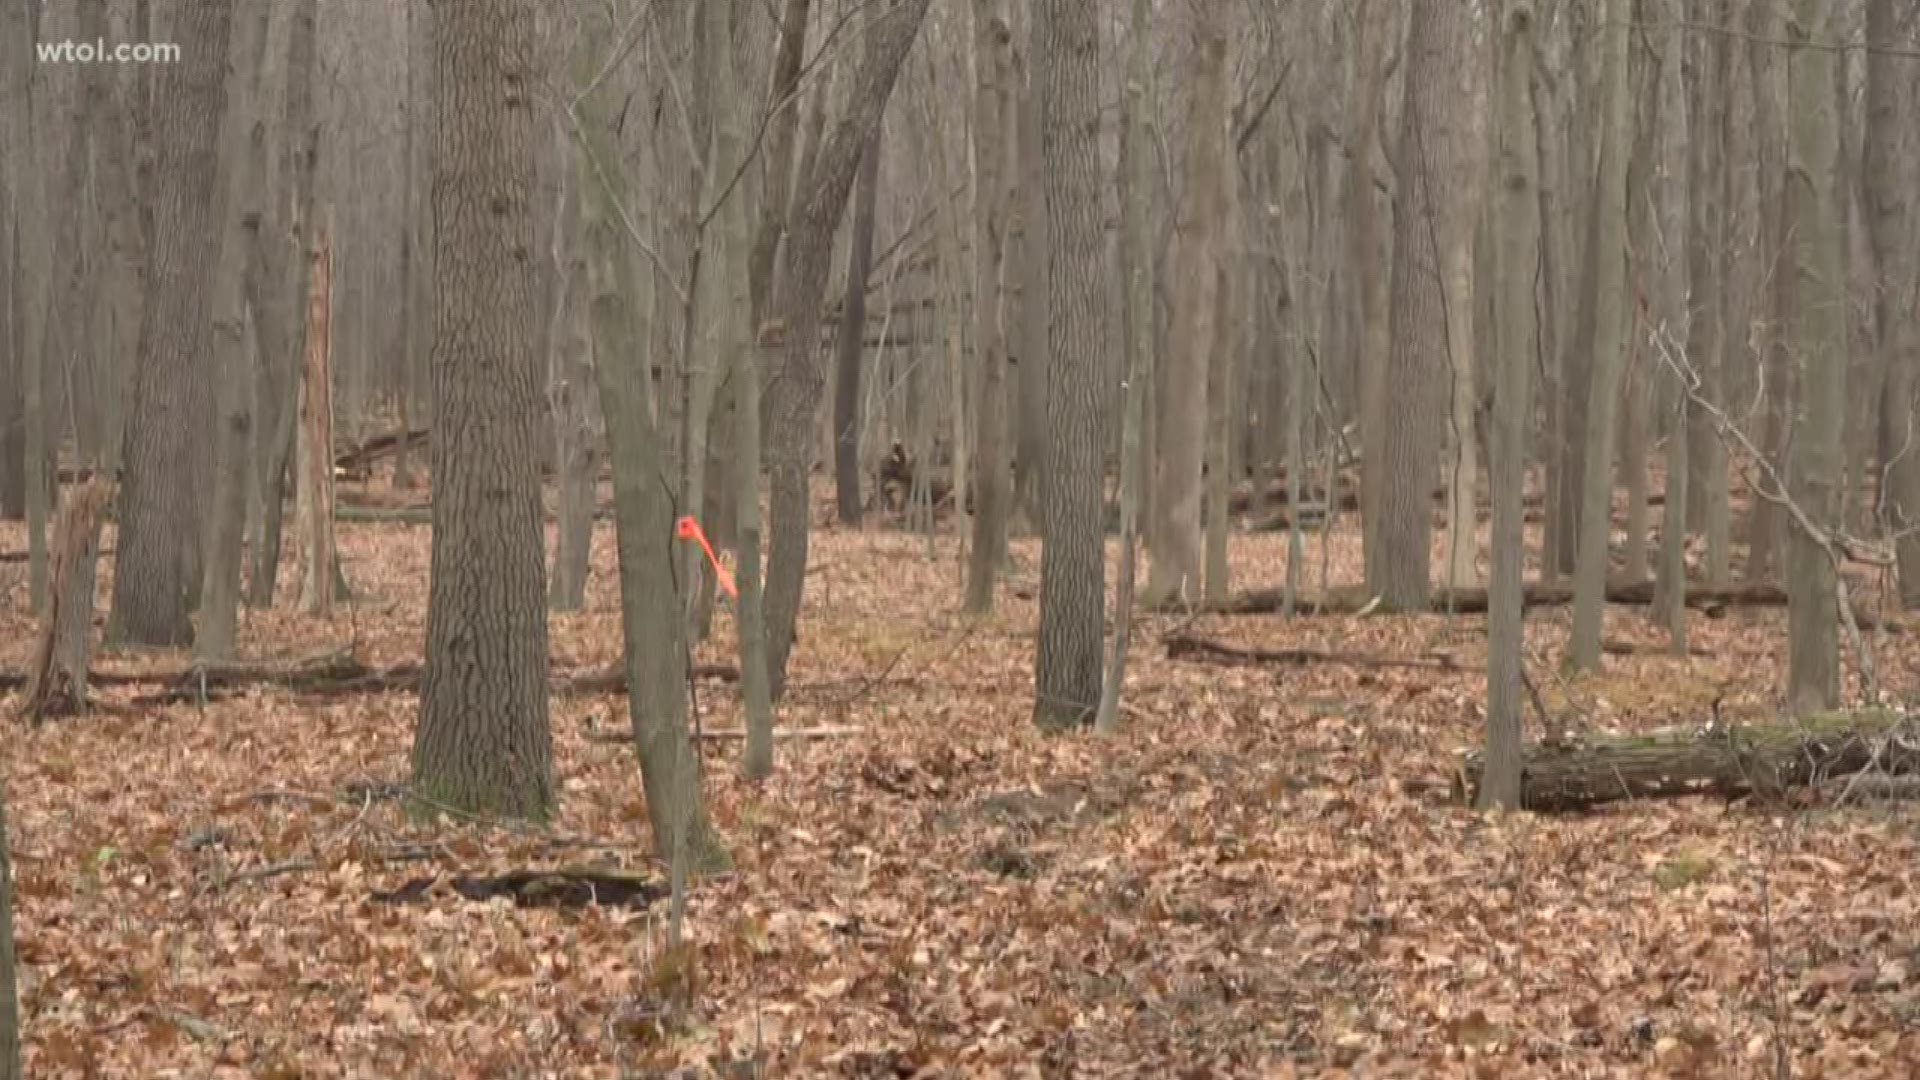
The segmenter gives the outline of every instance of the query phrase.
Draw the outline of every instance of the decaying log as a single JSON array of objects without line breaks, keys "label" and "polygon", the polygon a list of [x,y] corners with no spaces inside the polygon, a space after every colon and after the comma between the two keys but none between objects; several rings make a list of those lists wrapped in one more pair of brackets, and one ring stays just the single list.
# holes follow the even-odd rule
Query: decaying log
[{"label": "decaying log", "polygon": [[103,479],[91,479],[71,492],[61,508],[56,525],[48,606],[39,629],[25,682],[28,689],[19,713],[34,722],[54,716],[76,715],[86,710],[94,594],[103,515],[113,496],[112,484]]},{"label": "decaying log", "polygon": [[1168,659],[1234,664],[1288,664],[1327,663],[1369,667],[1421,668],[1435,670],[1457,670],[1459,666],[1451,654],[1435,653],[1414,657],[1367,653],[1339,652],[1307,647],[1268,649],[1239,646],[1184,634],[1174,634],[1163,640]]},{"label": "decaying log", "polygon": [[[1694,583],[1687,586],[1686,604],[1716,617],[1730,607],[1761,607],[1784,606],[1788,600],[1784,589],[1769,583],[1741,583],[1722,586]],[[1374,597],[1363,588],[1341,588],[1322,594],[1301,594],[1296,601],[1297,610],[1312,614],[1357,614],[1371,609]],[[1224,614],[1270,614],[1283,609],[1284,590],[1273,588],[1246,591],[1216,602],[1201,605],[1203,610]],[[1488,589],[1476,586],[1449,590],[1437,588],[1430,593],[1429,608],[1436,613],[1481,614],[1488,610]],[[1650,581],[1617,581],[1607,584],[1607,603],[1630,605],[1651,604],[1654,584]],[[1572,603],[1573,591],[1571,585],[1531,583],[1524,587],[1524,603],[1529,607],[1557,606]],[[1863,630],[1877,625],[1870,612],[1855,611]]]},{"label": "decaying log", "polygon": [[[1529,745],[1523,753],[1522,805],[1540,811],[1578,810],[1619,800],[1708,794],[1728,798],[1750,795],[1776,797],[1796,788],[1819,787],[1870,769],[1874,775],[1902,777],[1920,773],[1920,730],[1910,718],[1883,709],[1750,725],[1733,725],[1717,730],[1672,730],[1633,736],[1588,737],[1560,745]],[[1452,784],[1455,799],[1470,802],[1476,797],[1484,766],[1481,750],[1463,751]]]},{"label": "decaying log", "polygon": [[427,446],[429,431],[425,427],[390,431],[370,438],[353,447],[337,452],[334,457],[336,476],[345,479],[364,479],[370,474],[372,465],[381,459]]}]

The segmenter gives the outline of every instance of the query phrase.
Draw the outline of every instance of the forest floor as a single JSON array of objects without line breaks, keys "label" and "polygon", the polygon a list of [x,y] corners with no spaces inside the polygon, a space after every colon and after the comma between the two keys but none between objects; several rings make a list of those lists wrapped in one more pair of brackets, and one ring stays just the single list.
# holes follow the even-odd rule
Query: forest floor
[{"label": "forest floor", "polygon": [[[305,697],[267,686],[230,699],[135,708],[135,686],[96,689],[114,709],[29,729],[11,717],[6,762],[28,1075],[142,1077],[588,1077],[755,1074],[724,1063],[759,1052],[766,1076],[1789,1076],[1902,1078],[1920,1074],[1920,815],[1910,808],[1797,809],[1703,798],[1612,806],[1580,816],[1485,815],[1450,801],[1455,751],[1482,737],[1484,618],[1139,617],[1122,735],[1043,737],[1029,722],[1038,548],[1020,541],[999,614],[975,625],[958,617],[961,561],[952,539],[819,531],[782,727],[851,727],[851,736],[781,740],[775,777],[757,786],[737,778],[738,740],[706,740],[707,799],[738,868],[691,890],[689,963],[663,962],[664,905],[539,907],[461,897],[448,877],[582,864],[623,868],[656,878],[623,705],[614,695],[555,696],[552,727],[560,809],[549,831],[408,819],[395,793],[406,780],[416,701],[407,692]],[[1590,727],[1632,729],[1705,722],[1713,701],[1736,720],[1772,711],[1784,658],[1783,609],[1691,616],[1696,657],[1671,659],[1640,611],[1611,608],[1607,636],[1649,647],[1573,684],[1555,676],[1568,612],[1542,609],[1528,621],[1533,678]],[[327,621],[249,611],[241,635],[249,656],[294,656],[351,646],[370,665],[420,658],[430,532],[414,525],[343,526],[345,568],[361,597]],[[1244,644],[1452,657],[1454,670],[1221,667],[1167,659],[1160,639],[1174,627]],[[600,526],[586,611],[552,619],[555,668],[610,667],[620,656],[612,529]],[[23,565],[0,563],[0,668],[19,671],[29,648]],[[1285,535],[1236,536],[1232,563],[1243,588],[1280,582]],[[1920,645],[1910,633],[1881,643],[1880,676],[1888,688],[1915,687]],[[732,686],[706,681],[698,689],[704,729],[739,726]],[[1357,540],[1339,533],[1327,564],[1337,581],[1357,578]],[[701,659],[730,659],[734,630],[723,614]],[[379,898],[429,876],[442,879],[407,902]],[[5,526],[0,551],[20,550],[24,534]]]}]

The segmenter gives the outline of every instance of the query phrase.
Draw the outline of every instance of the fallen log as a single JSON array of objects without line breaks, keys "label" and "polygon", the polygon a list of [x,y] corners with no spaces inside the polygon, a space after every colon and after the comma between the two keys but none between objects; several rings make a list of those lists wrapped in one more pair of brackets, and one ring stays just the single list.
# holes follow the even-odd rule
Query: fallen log
[{"label": "fallen log", "polygon": [[1242,664],[1289,664],[1326,663],[1379,668],[1419,668],[1435,670],[1460,670],[1452,654],[1434,653],[1413,657],[1366,653],[1338,652],[1308,647],[1269,649],[1240,646],[1185,634],[1174,634],[1163,641],[1168,659],[1213,663]]},{"label": "fallen log", "polygon": [[[116,667],[96,668],[90,675],[91,685],[159,685],[164,689],[134,698],[134,705],[153,705],[186,700],[215,700],[233,695],[251,685],[276,685],[308,696],[327,697],[363,693],[417,690],[423,665],[409,661],[383,668],[369,668],[348,652],[339,652],[306,657],[202,662],[181,666],[136,668]],[[624,668],[551,671],[551,689],[558,694],[623,693],[627,684]],[[738,681],[738,668],[730,664],[697,664],[694,669],[694,678],[727,682]],[[26,686],[27,672],[0,671],[0,690]]]},{"label": "fallen log", "polygon": [[[1686,604],[1716,617],[1732,606],[1786,606],[1786,590],[1770,583],[1744,583],[1720,586],[1696,583],[1687,586]],[[1356,614],[1373,609],[1374,596],[1363,588],[1347,587],[1320,594],[1300,594],[1295,604],[1300,611],[1317,614]],[[1221,601],[1202,603],[1201,610],[1223,614],[1271,614],[1283,610],[1284,590],[1273,588],[1244,591]],[[1435,613],[1482,614],[1488,610],[1488,589],[1479,586],[1431,590],[1428,608]],[[1643,606],[1652,603],[1654,588],[1652,581],[1611,581],[1606,588],[1607,603]],[[1524,587],[1524,604],[1529,607],[1560,606],[1573,602],[1573,588],[1568,584],[1545,584],[1533,582]],[[1856,618],[1863,630],[1877,625],[1871,612],[1856,611]]]},{"label": "fallen log", "polygon": [[[1903,776],[1920,773],[1920,731],[1911,719],[1886,709],[1826,714],[1799,720],[1695,730],[1670,730],[1630,736],[1586,737],[1562,744],[1532,744],[1523,749],[1522,806],[1537,811],[1578,810],[1621,800],[1695,795],[1779,797],[1791,789],[1816,788],[1871,769],[1876,775]],[[1474,749],[1461,752],[1451,787],[1456,800],[1469,803],[1477,796],[1484,769],[1483,751]]]},{"label": "fallen log", "polygon": [[358,477],[368,473],[373,463],[383,458],[397,455],[403,450],[411,450],[426,446],[429,438],[429,429],[417,428],[391,431],[374,436],[357,445],[337,452],[333,458],[336,472]]}]

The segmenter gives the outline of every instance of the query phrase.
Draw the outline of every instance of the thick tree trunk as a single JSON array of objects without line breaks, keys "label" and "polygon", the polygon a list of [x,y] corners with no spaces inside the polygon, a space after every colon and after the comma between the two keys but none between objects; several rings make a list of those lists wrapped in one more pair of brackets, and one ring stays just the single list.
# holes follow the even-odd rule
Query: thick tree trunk
[{"label": "thick tree trunk", "polygon": [[[1748,24],[1753,35],[1748,52],[1754,111],[1755,174],[1759,233],[1755,256],[1766,284],[1755,302],[1754,326],[1761,384],[1759,447],[1783,476],[1793,381],[1785,322],[1792,306],[1793,275],[1786,271],[1788,236],[1785,209],[1787,83],[1785,57],[1776,43],[1784,38],[1778,0],[1751,0]],[[1756,581],[1771,578],[1779,568],[1787,521],[1781,506],[1770,500],[1754,499],[1748,521],[1746,579]]]},{"label": "thick tree trunk", "polygon": [[[1911,239],[1918,216],[1913,211],[1914,157],[1920,153],[1920,142],[1912,133],[1912,109],[1917,106],[1907,81],[1913,62],[1876,51],[1868,56],[1867,125],[1864,165],[1871,239],[1878,273],[1875,305],[1878,346],[1887,375],[1883,416],[1887,418],[1882,462],[1892,462],[1883,512],[1896,534],[1901,597],[1909,610],[1920,606],[1920,425],[1915,424],[1915,389],[1920,377],[1920,302],[1920,262]],[[1866,40],[1891,46],[1898,42],[1899,0],[1870,0]]]},{"label": "thick tree trunk", "polygon": [[[1786,193],[1795,288],[1791,336],[1800,370],[1801,404],[1794,415],[1789,482],[1790,495],[1815,526],[1831,531],[1840,525],[1841,442],[1848,358],[1845,263],[1839,242],[1839,203],[1834,190],[1839,124],[1830,92],[1835,54],[1825,46],[1809,47],[1808,42],[1826,43],[1832,23],[1825,0],[1795,0],[1788,38],[1798,43],[1788,57],[1791,119]],[[1797,716],[1836,706],[1840,692],[1834,553],[1798,524],[1788,537],[1789,636],[1788,703]]]},{"label": "thick tree trunk", "polygon": [[1538,203],[1534,188],[1538,157],[1534,139],[1531,92],[1534,42],[1533,9],[1529,0],[1509,0],[1502,15],[1498,85],[1498,237],[1497,346],[1489,480],[1494,502],[1489,589],[1486,759],[1488,776],[1478,795],[1478,805],[1516,808],[1521,802],[1522,691],[1524,634],[1523,569],[1525,558],[1522,512],[1527,437],[1532,410],[1531,382],[1534,336],[1534,276],[1538,255]]},{"label": "thick tree trunk", "polygon": [[[1700,57],[1689,130],[1692,226],[1689,234],[1691,294],[1695,300],[1686,352],[1699,380],[1699,395],[1717,406],[1726,407],[1724,367],[1728,344],[1726,173],[1731,164],[1725,159],[1725,139],[1731,116],[1730,97],[1731,40],[1722,34],[1694,41]],[[1728,503],[1728,456],[1710,419],[1697,409],[1691,414],[1688,523],[1692,529],[1706,533],[1706,577],[1715,584],[1725,581],[1730,515]],[[1700,18],[1715,25],[1724,25],[1728,2],[1716,0]]]},{"label": "thick tree trunk", "polygon": [[825,380],[817,357],[820,310],[834,233],[845,207],[863,149],[878,127],[899,70],[916,35],[930,0],[910,0],[882,12],[855,76],[846,114],[834,127],[811,170],[803,174],[791,227],[783,276],[784,343],[782,358],[767,386],[772,423],[770,513],[772,532],[766,594],[769,675],[776,699],[782,689],[800,607],[810,527],[807,484],[810,448]]},{"label": "thick tree trunk", "polygon": [[1221,361],[1218,291],[1225,204],[1227,8],[1208,3],[1186,9],[1189,62],[1182,196],[1179,212],[1172,349],[1156,403],[1158,414],[1154,493],[1148,534],[1149,576],[1143,599],[1151,606],[1198,598],[1202,592],[1203,546],[1201,508],[1211,366]]},{"label": "thick tree trunk", "polygon": [[1443,277],[1449,264],[1448,253],[1462,224],[1451,179],[1458,176],[1465,156],[1465,97],[1457,83],[1471,59],[1466,13],[1448,0],[1415,0],[1407,34],[1406,93],[1399,137],[1400,178],[1395,191],[1395,252],[1391,280],[1391,340],[1384,415],[1392,417],[1382,442],[1383,483],[1379,498],[1378,559],[1370,559],[1368,585],[1390,609],[1419,610],[1425,606],[1430,580],[1432,513],[1430,498],[1439,433],[1436,404],[1449,357],[1449,333]]},{"label": "thick tree trunk", "polygon": [[[544,821],[554,805],[548,702],[544,548],[537,443],[541,433],[540,364],[532,273],[535,122],[534,87],[541,81],[534,35],[535,0],[470,0],[438,9],[433,46],[436,113],[433,150],[434,268],[433,424],[430,455],[434,489],[431,569],[420,717],[414,740],[412,777],[415,796],[462,811]],[[330,473],[331,455],[319,459]]]},{"label": "thick tree trunk", "polygon": [[127,429],[123,485],[120,492],[118,553],[108,638],[133,645],[184,646],[193,641],[190,607],[199,595],[201,492],[211,489],[203,443],[212,428],[212,374],[208,365],[213,269],[219,251],[215,216],[220,124],[227,105],[226,66],[233,0],[206,0],[180,12],[179,38],[199,43],[180,64],[161,67],[155,97],[160,103],[157,174],[162,178],[152,252],[152,291],[143,317],[132,413]]},{"label": "thick tree trunk", "polygon": [[1044,730],[1060,730],[1092,721],[1101,695],[1104,598],[1104,546],[1102,520],[1101,360],[1110,352],[1111,320],[1101,271],[1103,243],[1100,203],[1098,37],[1099,6],[1096,0],[1058,0],[1035,12],[1038,48],[1032,62],[1039,81],[1048,249],[1049,334],[1047,359],[1048,453],[1041,483],[1041,503],[1047,508],[1042,556],[1034,722]]}]

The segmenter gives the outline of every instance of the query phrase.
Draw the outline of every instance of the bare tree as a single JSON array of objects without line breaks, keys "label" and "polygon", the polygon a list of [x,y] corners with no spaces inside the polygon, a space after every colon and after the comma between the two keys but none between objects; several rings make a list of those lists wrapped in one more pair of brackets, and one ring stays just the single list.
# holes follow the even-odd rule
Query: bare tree
[{"label": "bare tree", "polygon": [[535,117],[533,91],[539,81],[533,0],[474,0],[437,10],[433,46],[437,125],[433,135],[434,301],[432,478],[434,487],[431,573],[420,712],[412,756],[415,796],[465,811],[544,820],[554,805],[546,671],[548,661],[543,528],[537,450],[542,418],[535,290],[532,272]]},{"label": "bare tree", "polygon": [[1495,209],[1498,235],[1497,348],[1489,478],[1493,501],[1491,548],[1492,571],[1489,583],[1486,766],[1479,794],[1481,806],[1517,807],[1521,796],[1522,700],[1524,621],[1522,570],[1525,558],[1522,507],[1528,426],[1532,410],[1531,381],[1534,339],[1534,276],[1538,255],[1538,201],[1534,190],[1538,160],[1533,119],[1534,10],[1529,0],[1507,0],[1502,16],[1498,65],[1498,201]]},{"label": "bare tree", "polygon": [[1046,517],[1042,559],[1034,721],[1043,729],[1060,730],[1092,721],[1101,694],[1104,599],[1104,547],[1102,521],[1102,458],[1100,360],[1107,354],[1111,331],[1106,289],[1100,278],[1103,245],[1097,139],[1100,126],[1098,4],[1093,0],[1057,0],[1036,11],[1038,49],[1032,61],[1039,81],[1049,253],[1048,454],[1040,491]]},{"label": "bare tree", "polygon": [[975,508],[964,604],[968,613],[983,614],[992,610],[995,583],[1006,557],[1008,502],[1006,393],[1007,339],[1002,291],[1007,219],[1013,193],[1009,180],[1007,136],[1012,120],[1012,30],[1007,20],[1004,0],[974,0],[974,52],[976,75],[972,128],[975,168],[973,259],[974,340],[980,377],[975,436],[978,473],[974,486]]},{"label": "bare tree", "polygon": [[1464,100],[1456,81],[1471,61],[1470,13],[1448,0],[1414,0],[1406,38],[1406,93],[1398,141],[1399,181],[1395,189],[1395,253],[1391,278],[1391,347],[1385,399],[1386,428],[1380,465],[1385,473],[1379,495],[1378,558],[1369,558],[1368,588],[1393,610],[1421,610],[1427,605],[1433,527],[1431,497],[1439,430],[1433,406],[1449,356],[1451,335],[1468,329],[1449,327],[1443,281],[1461,214],[1451,178],[1458,174],[1465,153]]},{"label": "bare tree", "polygon": [[194,639],[189,611],[199,593],[201,500],[195,493],[209,489],[212,372],[207,362],[212,317],[212,271],[218,254],[219,232],[214,226],[221,118],[227,106],[226,66],[234,0],[209,0],[181,10],[175,33],[192,44],[181,63],[164,66],[158,74],[158,199],[150,273],[152,289],[143,317],[120,495],[115,581],[108,639],[135,645],[184,646]]},{"label": "bare tree", "polygon": [[[1791,119],[1786,203],[1791,222],[1794,287],[1792,346],[1800,371],[1801,403],[1794,417],[1789,484],[1794,502],[1821,528],[1832,530],[1837,519],[1842,468],[1841,437],[1847,370],[1845,279],[1834,182],[1840,140],[1832,86],[1834,52],[1825,45],[1832,19],[1825,0],[1795,0],[1786,30],[1795,45],[1788,57]],[[1824,541],[1797,526],[1788,535],[1789,634],[1788,701],[1798,716],[1833,707],[1839,699],[1838,615],[1835,598],[1835,565]]]},{"label": "bare tree", "polygon": [[776,698],[782,689],[800,607],[810,527],[807,490],[811,441],[825,380],[815,353],[833,234],[843,213],[864,147],[880,121],[901,65],[916,36],[930,0],[906,0],[877,14],[869,47],[855,75],[846,113],[834,126],[811,169],[803,171],[790,227],[783,282],[784,344],[782,357],[769,382],[771,485],[769,509],[772,536],[766,587],[769,677]]},{"label": "bare tree", "polygon": [[1152,606],[1199,598],[1202,584],[1202,465],[1207,433],[1209,368],[1224,359],[1219,354],[1219,262],[1225,213],[1227,5],[1203,4],[1186,8],[1188,73],[1183,190],[1179,216],[1178,265],[1172,285],[1176,291],[1172,348],[1156,400],[1155,488],[1149,520],[1149,576],[1144,598]]},{"label": "bare tree", "polygon": [[[1911,111],[1915,107],[1908,70],[1914,63],[1877,50],[1867,57],[1867,125],[1864,166],[1872,247],[1878,274],[1874,296],[1879,350],[1887,375],[1883,410],[1882,467],[1888,471],[1885,513],[1898,535],[1897,550],[1901,595],[1908,609],[1920,607],[1920,427],[1914,423],[1914,392],[1920,365],[1920,280],[1920,255],[1910,241],[1917,218],[1913,209],[1914,157],[1920,153],[1920,137],[1914,136]],[[1867,12],[1867,40],[1891,47],[1898,43],[1902,5],[1895,0],[1870,0]],[[1909,10],[1906,24],[1915,25]]]},{"label": "bare tree", "polygon": [[1576,669],[1591,670],[1599,667],[1604,596],[1610,553],[1614,436],[1626,340],[1626,206],[1628,157],[1632,143],[1628,70],[1630,3],[1626,0],[1605,0],[1602,13],[1601,46],[1604,52],[1599,102],[1602,114],[1598,181],[1591,211],[1596,217],[1587,283],[1595,316],[1590,348],[1585,454],[1570,659]]},{"label": "bare tree", "polygon": [[862,424],[862,373],[866,324],[867,278],[871,267],[876,211],[880,195],[881,136],[885,125],[876,126],[864,151],[855,184],[850,236],[847,251],[845,298],[841,307],[836,348],[835,397],[833,414],[836,500],[840,522],[858,528],[862,518],[860,435]]}]

